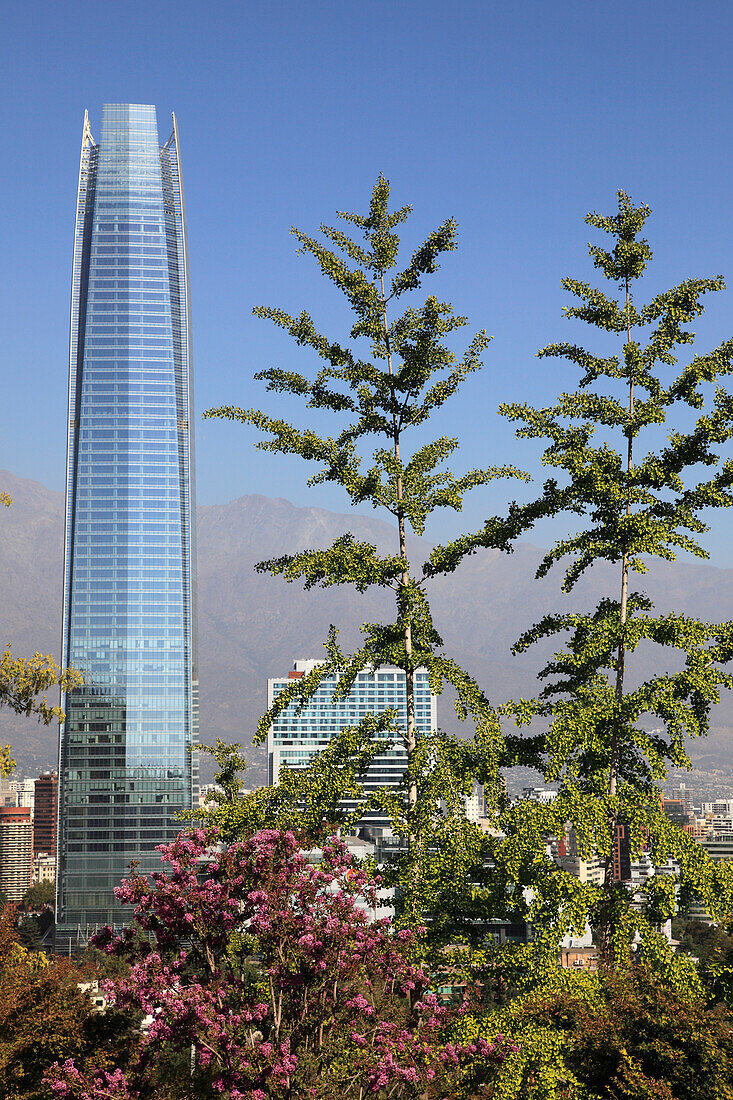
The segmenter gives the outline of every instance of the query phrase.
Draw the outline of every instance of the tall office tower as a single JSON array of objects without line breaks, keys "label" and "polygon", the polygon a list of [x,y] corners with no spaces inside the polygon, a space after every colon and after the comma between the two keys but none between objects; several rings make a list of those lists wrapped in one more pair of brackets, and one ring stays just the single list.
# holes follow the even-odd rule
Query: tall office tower
[{"label": "tall office tower", "polygon": [[191,807],[197,778],[192,752],[197,728],[194,495],[189,288],[185,216],[176,116],[170,138],[160,147],[154,106],[111,104],[103,108],[100,142],[94,142],[87,114],[84,121],[75,234],[71,313],[63,660],[86,674],[84,686],[67,693],[62,703],[67,717],[60,735],[57,935],[60,942],[105,923],[120,924],[126,916],[112,894],[134,858],[143,873],[161,867],[154,846],[172,839],[183,827],[175,815]]},{"label": "tall office tower", "polygon": [[34,830],[33,851],[34,857],[42,853],[55,857],[57,845],[57,815],[58,793],[58,778],[56,773],[45,772],[35,782],[34,819]]},{"label": "tall office tower", "polygon": [[631,847],[630,843],[631,837],[629,826],[625,823],[615,825],[612,855],[611,873],[613,882],[626,882],[631,879],[632,873]]},{"label": "tall office tower", "polygon": [[0,807],[0,889],[10,902],[19,902],[31,884],[32,874],[33,839],[33,826],[30,807]]},{"label": "tall office tower", "polygon": [[[347,699],[336,701],[332,699],[336,684],[336,677],[325,677],[312,698],[298,714],[296,704],[291,704],[280,713],[269,731],[267,744],[270,785],[278,783],[281,766],[302,767],[345,726],[354,725],[368,713],[378,713],[390,707],[397,711],[398,721],[403,727],[406,723],[405,675],[403,670],[390,666],[385,666],[373,672],[361,671]],[[367,794],[375,788],[397,786],[403,777],[407,764],[406,752],[399,743],[374,758],[362,783]],[[427,671],[421,668],[415,672],[415,715],[418,728],[427,732],[437,727],[437,700],[430,690]],[[268,708],[289,682],[310,672],[319,662],[312,660],[296,660],[293,669],[284,677],[268,679]],[[385,815],[373,811],[359,823],[383,831],[390,822]]]}]

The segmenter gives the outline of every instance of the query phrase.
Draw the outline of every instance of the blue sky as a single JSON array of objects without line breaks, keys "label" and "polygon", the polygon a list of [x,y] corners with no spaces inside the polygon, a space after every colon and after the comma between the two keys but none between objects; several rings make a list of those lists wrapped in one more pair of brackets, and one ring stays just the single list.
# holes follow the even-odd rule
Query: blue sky
[{"label": "blue sky", "polygon": [[[258,303],[310,310],[324,331],[338,337],[347,318],[336,292],[322,282],[309,258],[296,256],[290,225],[313,231],[338,209],[363,210],[378,172],[391,179],[394,202],[415,207],[405,232],[408,248],[450,214],[460,222],[460,251],[449,255],[429,287],[493,336],[482,375],[473,377],[441,419],[439,430],[462,438],[457,467],[511,462],[538,471],[537,453],[519,444],[494,410],[504,400],[548,401],[575,378],[559,361],[538,361],[536,349],[554,340],[585,338],[580,325],[562,319],[561,275],[589,276],[587,210],[613,211],[618,187],[655,210],[647,231],[656,256],[648,281],[649,294],[691,275],[725,275],[733,288],[733,66],[733,6],[728,2],[585,2],[391,0],[230,3],[153,0],[112,5],[40,2],[4,4],[0,63],[3,107],[0,221],[4,255],[0,466],[63,489],[70,266],[79,150],[84,107],[98,132],[103,101],[155,102],[163,141],[172,109],[179,119],[190,238],[197,407],[267,404],[251,375],[269,364],[305,368],[310,361],[250,310]],[[345,500],[335,489],[306,490],[300,463],[255,451],[250,430],[208,420],[197,425],[199,502],[218,504],[250,492],[344,511]],[[733,290],[712,297],[697,329],[699,351],[733,336]],[[477,492],[461,518],[443,516],[429,533],[436,539],[477,523],[505,499],[506,488]],[[733,516],[716,517],[709,543],[716,564],[733,565]]]}]

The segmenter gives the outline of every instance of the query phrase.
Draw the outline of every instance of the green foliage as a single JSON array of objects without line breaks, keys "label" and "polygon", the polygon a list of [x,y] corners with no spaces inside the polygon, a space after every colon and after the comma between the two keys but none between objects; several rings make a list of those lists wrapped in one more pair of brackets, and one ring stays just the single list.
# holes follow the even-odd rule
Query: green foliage
[{"label": "green foliage", "polygon": [[[39,694],[47,692],[50,688],[59,685],[64,692],[81,684],[83,679],[80,673],[72,669],[62,670],[50,655],[35,654],[29,658],[13,657],[10,645],[6,647],[0,658],[0,706],[7,706],[19,714],[36,715],[40,721],[49,724],[55,719],[63,720],[63,712],[59,706],[50,706],[45,695],[39,700]],[[9,750],[7,745],[4,750],[0,750],[0,768],[11,770],[15,763],[8,760]]]},{"label": "green foliage", "polygon": [[395,731],[393,712],[387,711],[378,716],[367,715],[354,727],[344,727],[321,753],[316,754],[306,767],[294,769],[284,768],[278,785],[262,787],[243,795],[240,775],[247,767],[239,745],[227,745],[218,738],[215,746],[201,746],[217,763],[216,783],[222,790],[209,793],[205,807],[184,814],[187,819],[218,827],[224,842],[229,843],[265,828],[289,829],[302,837],[304,843],[315,843],[333,834],[337,828],[353,826],[359,818],[373,806],[359,780],[375,756],[391,743],[390,737]]},{"label": "green foliage", "polygon": [[500,1032],[518,1048],[501,1067],[493,1100],[694,1100],[725,1100],[733,1095],[733,1015],[722,1007],[710,1010],[700,996],[671,988],[649,969],[638,965],[625,971],[599,973],[556,971],[530,993],[520,994],[504,1007],[466,1017],[456,1032],[460,1040]]},{"label": "green foliage", "polygon": [[79,986],[98,976],[90,969],[82,970],[66,959],[53,959],[40,952],[32,952],[20,943],[15,926],[16,916],[14,906],[7,905],[0,921],[0,1093],[6,1100],[47,1100],[50,1092],[42,1077],[54,1062],[74,1057],[79,1065],[102,1064],[106,1069],[125,1065],[128,1054],[136,1038],[139,1022],[111,1009],[103,1015],[94,1012],[89,997]]},{"label": "green foliage", "polygon": [[55,883],[47,881],[34,884],[28,888],[23,896],[22,902],[23,908],[36,908],[49,905],[53,905],[55,901]]},{"label": "green foliage", "polygon": [[[483,546],[509,549],[518,529],[515,519],[495,520],[437,550],[423,566],[413,564],[407,542],[407,529],[421,536],[431,515],[441,507],[460,512],[466,493],[497,478],[528,476],[510,466],[495,466],[455,475],[445,466],[459,445],[453,436],[425,440],[425,425],[479,366],[489,338],[479,331],[460,355],[453,351],[454,336],[468,321],[432,295],[393,314],[438,266],[442,255],[456,247],[457,225],[449,218],[420,245],[400,270],[398,227],[410,214],[410,207],[389,211],[389,184],[381,175],[375,183],[368,214],[340,213],[340,217],[359,232],[358,241],[336,227],[320,226],[325,242],[294,228],[301,252],[313,256],[322,274],[344,295],[354,317],[347,338],[334,341],[318,331],[310,314],[260,306],[254,313],[273,322],[319,358],[319,368],[311,375],[275,367],[256,374],[271,394],[300,398],[306,411],[304,428],[263,411],[226,406],[205,413],[250,425],[262,433],[258,448],[303,458],[317,467],[309,482],[340,484],[354,504],[386,509],[395,522],[395,554],[380,555],[374,546],[344,533],[329,547],[276,557],[256,567],[308,587],[350,584],[361,593],[374,586],[394,591],[396,620],[363,625],[363,644],[351,655],[342,651],[334,627],[325,645],[327,659],[310,673],[290,683],[260,722],[256,739],[261,742],[285,706],[305,706],[325,677],[337,677],[336,699],[346,697],[361,669],[391,664],[405,671],[405,723],[399,728],[394,715],[374,716],[345,732],[304,772],[284,771],[278,787],[237,800],[234,790],[215,802],[209,816],[230,838],[264,824],[294,827],[317,839],[325,824],[351,824],[372,806],[389,815],[405,846],[384,877],[397,887],[403,918],[431,913],[430,932],[436,942],[449,942],[460,933],[475,937],[475,916],[483,902],[470,897],[477,877],[485,879],[489,852],[485,836],[465,821],[464,800],[476,778],[487,786],[489,804],[498,804],[502,737],[498,718],[476,683],[443,652],[443,642],[433,623],[425,589],[431,578],[453,571],[463,557]],[[476,735],[468,743],[419,726],[415,722],[414,672],[425,666],[434,693],[451,685],[460,717],[471,721]],[[381,790],[364,803],[357,783],[378,741],[403,744],[408,758],[405,780],[399,791]],[[334,433],[319,434],[312,413],[333,413]]]},{"label": "green foliage", "polygon": [[672,923],[673,934],[679,941],[679,951],[688,953],[697,960],[700,979],[709,1004],[713,1005],[723,1003],[729,1008],[733,1008],[733,937],[730,926],[726,927],[699,920],[684,920],[678,919]]},{"label": "green foliage", "polygon": [[[721,449],[733,436],[733,400],[717,381],[733,371],[733,340],[677,369],[677,348],[693,341],[687,325],[703,312],[702,295],[723,288],[722,279],[692,279],[637,306],[632,287],[652,258],[647,241],[639,235],[650,212],[620,192],[617,216],[588,215],[587,222],[611,235],[611,249],[589,246],[594,265],[622,292],[619,297],[570,278],[562,283],[579,302],[564,313],[624,338],[618,356],[598,357],[577,344],[559,343],[544,348],[539,356],[567,359],[582,371],[577,391],[562,393],[554,407],[536,409],[526,403],[501,406],[502,414],[519,423],[519,438],[547,440],[543,463],[559,473],[545,483],[542,495],[524,509],[513,507],[508,517],[519,526],[564,513],[578,518],[579,530],[559,540],[546,554],[537,572],[541,578],[558,562],[566,562],[562,589],[569,593],[586,570],[601,560],[620,565],[619,598],[607,595],[592,612],[547,615],[519,638],[514,653],[559,635],[561,645],[538,675],[545,684],[537,699],[514,701],[502,709],[521,727],[540,719],[546,731],[528,740],[524,761],[542,769],[546,780],[560,785],[559,797],[551,807],[529,806],[520,819],[508,820],[509,843],[521,847],[531,818],[535,841],[544,831],[558,835],[563,821],[573,823],[586,859],[599,854],[606,862],[606,888],[586,888],[578,906],[597,928],[606,961],[623,960],[637,931],[648,958],[670,967],[669,951],[653,930],[675,911],[675,885],[681,885],[680,904],[693,896],[703,900],[717,920],[733,914],[733,875],[727,866],[713,865],[701,848],[667,820],[660,807],[658,786],[670,766],[687,767],[686,739],[707,734],[710,708],[733,682],[724,667],[733,655],[733,623],[702,623],[678,612],[657,616],[644,593],[628,591],[629,574],[644,574],[651,558],[673,560],[680,551],[706,557],[699,538],[707,529],[702,510],[733,504],[733,460],[721,458]],[[634,855],[647,844],[657,868],[672,859],[681,872],[655,874],[635,897],[610,879],[613,832],[621,821],[629,827]],[[639,650],[659,652],[663,646],[670,653],[657,674],[631,687],[625,669]],[[543,885],[531,907],[541,911]],[[515,743],[518,761],[522,759],[522,742]]]},{"label": "green foliage", "polygon": [[[465,492],[492,479],[527,475],[503,465],[454,476],[445,465],[458,444],[448,436],[425,442],[425,422],[478,366],[488,338],[479,332],[460,358],[452,350],[453,334],[467,322],[432,296],[392,318],[390,311],[403,294],[417,290],[456,241],[456,223],[445,221],[397,275],[398,234],[410,208],[389,212],[389,184],[378,178],[368,215],[340,215],[362,233],[359,241],[328,225],[320,227],[327,243],[294,229],[302,250],[344,295],[355,317],[347,339],[334,342],[319,332],[311,316],[263,306],[254,312],[279,326],[321,360],[313,375],[276,368],[259,372],[270,394],[300,398],[310,416],[304,428],[262,411],[226,406],[206,413],[245,423],[263,434],[257,446],[316,464],[311,482],[342,485],[352,502],[386,509],[395,519],[395,553],[389,556],[345,533],[330,546],[273,558],[257,567],[308,587],[341,584],[392,589],[395,596],[395,621],[364,624],[362,645],[347,655],[332,627],[323,663],[287,686],[260,723],[256,739],[262,741],[285,706],[305,706],[325,676],[337,678],[336,698],[345,698],[362,668],[394,663],[406,674],[406,724],[349,731],[305,772],[285,774],[278,788],[239,800],[231,790],[209,812],[229,838],[274,822],[317,837],[325,824],[346,824],[356,804],[370,737],[400,740],[409,763],[402,789],[373,796],[405,843],[384,878],[397,887],[402,920],[427,917],[426,952],[464,943],[474,950],[453,962],[469,982],[493,968],[508,989],[553,973],[562,936],[594,926],[605,961],[623,966],[632,945],[676,987],[697,987],[694,969],[684,960],[674,961],[657,928],[680,906],[697,897],[719,921],[733,913],[733,875],[663,815],[657,789],[669,765],[686,765],[686,740],[707,733],[709,708],[733,681],[724,667],[733,655],[733,625],[700,623],[680,612],[658,616],[644,593],[629,591],[628,576],[645,573],[650,557],[672,560],[679,551],[705,556],[703,510],[733,504],[733,460],[720,460],[720,450],[733,436],[733,403],[718,381],[733,370],[733,341],[674,370],[678,348],[693,341],[687,326],[702,312],[702,297],[722,287],[722,279],[690,279],[640,306],[633,290],[652,258],[641,232],[650,211],[621,193],[616,216],[588,215],[588,223],[612,237],[608,250],[591,244],[593,264],[614,287],[608,292],[571,278],[563,283],[577,301],[565,313],[621,338],[618,355],[599,356],[570,343],[549,345],[539,355],[570,360],[581,372],[577,391],[562,393],[554,407],[502,406],[520,438],[546,440],[543,462],[554,472],[537,498],[436,549],[419,568],[410,559],[406,530],[421,535],[436,508],[460,510]],[[538,698],[513,701],[501,710],[520,730],[509,737],[479,686],[446,655],[425,594],[431,578],[455,571],[463,558],[485,547],[506,550],[538,520],[565,513],[575,517],[579,528],[547,551],[538,575],[564,561],[566,593],[597,560],[619,565],[620,598],[610,593],[592,611],[548,615],[519,638],[515,653],[560,635],[559,646],[539,675],[544,684]],[[413,672],[427,667],[433,692],[452,686],[458,714],[476,730],[467,742],[416,727]],[[632,856],[647,847],[658,870],[635,897],[611,876],[612,845],[620,822],[629,829]],[[517,764],[536,767],[560,790],[554,803],[505,805],[499,771]],[[583,857],[606,861],[605,886],[584,884],[547,858],[547,837],[562,836],[571,823]],[[497,964],[486,944],[487,920],[531,921],[535,939]],[[483,834],[464,819],[463,800],[475,779],[484,784],[497,829]],[[638,652],[661,647],[671,654],[671,665],[639,685],[624,674]],[[312,410],[334,414],[335,432],[321,435],[314,425]],[[421,432],[411,454],[405,448],[416,428]]]}]

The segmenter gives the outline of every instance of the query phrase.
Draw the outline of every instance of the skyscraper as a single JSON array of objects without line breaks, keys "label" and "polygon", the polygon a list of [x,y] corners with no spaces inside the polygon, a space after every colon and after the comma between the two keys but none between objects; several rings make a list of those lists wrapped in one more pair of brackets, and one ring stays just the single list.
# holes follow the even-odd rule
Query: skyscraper
[{"label": "skyscraper", "polygon": [[33,847],[33,825],[30,807],[0,807],[0,889],[10,902],[20,902],[24,894],[31,884]]},{"label": "skyscraper", "polygon": [[134,858],[145,872],[160,866],[154,846],[173,838],[182,827],[175,815],[191,806],[197,775],[192,749],[197,731],[194,492],[188,255],[177,124],[161,148],[154,106],[110,104],[103,108],[100,142],[93,139],[87,113],[84,119],[73,262],[70,349],[63,647],[63,662],[85,672],[85,684],[63,698],[66,720],[60,735],[57,933],[61,941],[98,924],[120,922],[125,918],[112,893]]},{"label": "skyscraper", "polygon": [[33,851],[34,857],[42,853],[55,856],[57,844],[58,777],[56,773],[46,772],[35,780]]},{"label": "skyscraper", "polygon": [[[354,726],[368,713],[379,713],[389,708],[395,708],[398,723],[404,728],[406,721],[405,672],[393,666],[384,666],[375,671],[365,670],[359,673],[350,693],[345,699],[334,701],[332,697],[336,686],[336,676],[325,677],[307,704],[298,712],[298,704],[292,703],[279,714],[270,728],[267,739],[269,778],[270,785],[278,784],[281,766],[303,767],[345,726]],[[407,766],[407,753],[398,738],[395,744],[375,757],[362,781],[366,795],[380,787],[395,787],[401,782]],[[417,727],[426,732],[437,728],[437,700],[430,690],[427,670],[421,668],[415,672],[415,707]],[[268,679],[268,708],[287,686],[290,680],[301,677],[312,670],[318,662],[313,660],[296,660],[293,668],[287,675]],[[371,811],[360,824],[383,829],[389,825],[389,817],[378,811]]]}]

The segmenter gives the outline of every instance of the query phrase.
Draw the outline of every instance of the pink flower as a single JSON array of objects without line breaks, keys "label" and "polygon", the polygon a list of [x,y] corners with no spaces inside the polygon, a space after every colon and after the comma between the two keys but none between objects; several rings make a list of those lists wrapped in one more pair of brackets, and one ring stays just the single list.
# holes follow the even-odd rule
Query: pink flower
[{"label": "pink flower", "polygon": [[[167,869],[149,879],[131,878],[119,890],[134,907],[134,927],[117,936],[108,928],[96,940],[105,950],[130,962],[129,973],[108,980],[109,994],[123,1010],[139,1011],[149,1020],[139,1040],[139,1066],[152,1065],[169,1049],[185,1055],[195,1046],[197,1068],[214,1072],[212,1088],[232,1100],[264,1100],[287,1089],[291,1095],[313,1096],[319,1087],[317,1060],[296,1058],[295,1050],[342,1049],[362,1070],[364,1087],[373,1091],[397,1086],[421,1092],[436,1078],[450,1093],[471,1057],[497,1064],[510,1050],[501,1038],[461,1046],[444,1043],[445,1027],[455,1017],[425,990],[432,977],[408,959],[415,933],[408,929],[393,931],[389,921],[368,922],[358,898],[368,898],[377,885],[351,864],[340,840],[326,845],[323,865],[314,868],[301,856],[294,834],[266,829],[224,849],[214,830],[190,830],[160,850]],[[50,1094],[58,1100],[133,1100],[145,1086],[134,1062],[127,1079],[121,1072],[80,1075],[70,1061],[48,1077]],[[260,969],[255,984],[239,972],[242,941]],[[414,1010],[406,993],[415,990],[420,998]],[[273,1042],[274,1018],[279,1021],[279,1042]]]}]

